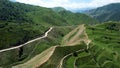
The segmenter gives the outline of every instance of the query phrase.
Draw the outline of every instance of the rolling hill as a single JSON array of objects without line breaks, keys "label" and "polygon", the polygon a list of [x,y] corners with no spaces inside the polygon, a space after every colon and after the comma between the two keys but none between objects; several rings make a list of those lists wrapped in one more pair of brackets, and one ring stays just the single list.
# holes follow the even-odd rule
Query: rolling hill
[{"label": "rolling hill", "polygon": [[100,21],[100,22],[111,21],[120,21],[120,3],[114,3],[100,7],[98,7],[98,8],[87,11],[85,11],[85,13]]},{"label": "rolling hill", "polygon": [[[11,47],[19,45],[26,42],[27,41],[38,37],[44,33],[50,26],[55,26],[72,25],[76,25],[84,23],[88,24],[92,24],[97,23],[99,22],[94,19],[84,14],[76,14],[69,11],[66,11],[62,12],[62,11],[58,13],[54,11],[50,8],[48,8],[37,6],[30,5],[16,2],[12,2],[8,0],[0,0],[0,42],[1,40],[0,45],[0,49],[8,48]],[[87,20],[84,20],[85,19]]]}]

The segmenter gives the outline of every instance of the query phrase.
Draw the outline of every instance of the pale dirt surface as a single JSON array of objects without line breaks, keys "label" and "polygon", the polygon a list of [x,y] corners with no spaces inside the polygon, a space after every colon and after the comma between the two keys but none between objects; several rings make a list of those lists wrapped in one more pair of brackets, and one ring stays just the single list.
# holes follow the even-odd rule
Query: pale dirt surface
[{"label": "pale dirt surface", "polygon": [[[73,45],[80,44],[81,41],[84,41],[88,45],[90,43],[90,40],[88,38],[87,34],[87,35],[85,30],[86,28],[84,27],[84,24],[77,27],[78,27],[71,31],[70,33],[69,33],[63,39],[62,43],[64,46],[73,46]],[[73,37],[71,37],[75,32],[77,33]],[[68,38],[71,37],[71,39]],[[76,32],[77,31],[77,32]]]},{"label": "pale dirt surface", "polygon": [[64,37],[62,41],[62,45],[66,45],[68,41],[68,38],[72,35],[77,31],[78,28],[79,30],[79,27],[76,28],[70,32]]},{"label": "pale dirt surface", "polygon": [[[62,44],[66,46],[67,45],[69,44],[71,40],[74,36],[72,37],[71,36],[75,33],[77,33],[75,35],[78,33],[79,29],[81,26],[80,24],[80,26],[76,28],[67,34],[63,39]],[[71,39],[69,39],[70,37],[71,37]],[[72,43],[72,42],[71,41],[71,43]]]},{"label": "pale dirt surface", "polygon": [[11,67],[14,68],[34,68],[38,67],[44,63],[49,60],[49,59],[52,55],[53,54],[56,47],[57,46],[52,46],[54,47],[51,47],[48,49],[44,51],[40,54],[37,55],[25,63]]}]

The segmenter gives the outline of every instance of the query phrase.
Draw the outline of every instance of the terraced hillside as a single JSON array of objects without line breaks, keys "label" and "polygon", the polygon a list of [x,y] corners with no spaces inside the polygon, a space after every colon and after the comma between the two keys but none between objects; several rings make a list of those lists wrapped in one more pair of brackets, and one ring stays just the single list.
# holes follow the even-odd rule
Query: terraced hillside
[{"label": "terraced hillside", "polygon": [[[57,45],[59,46],[53,46],[49,48],[41,53],[37,55],[28,61],[24,63],[19,65],[13,66],[13,68],[19,68],[17,67],[24,68],[33,68],[37,67],[44,68],[49,68],[47,67],[52,68],[61,68],[62,66],[62,62],[63,64],[62,60],[64,60],[64,57],[68,55],[72,55],[73,53],[78,51],[78,52],[82,50],[87,48],[87,46],[85,42],[84,44],[84,40],[83,40],[79,41],[80,42],[78,43],[73,45],[75,46],[72,46],[68,44],[65,44],[68,46],[63,46]],[[77,35],[82,36],[85,32],[83,29],[83,26],[85,29],[84,25],[81,25],[76,28],[74,29],[79,29],[78,33],[83,31],[84,32]],[[73,29],[70,33],[74,31]],[[73,35],[73,37],[76,36],[76,35]],[[86,38],[81,38],[81,39],[85,39]],[[75,42],[74,40],[73,44]],[[79,40],[80,40],[80,38],[78,39]]]},{"label": "terraced hillside", "polygon": [[[74,13],[63,8],[58,7],[53,9],[49,8],[42,7],[25,4],[16,2],[12,2],[9,0],[0,0],[0,68],[120,68],[120,22],[111,22],[114,21],[119,21],[120,16],[119,12],[117,8],[119,8],[120,4],[119,3],[115,4],[107,5],[111,7],[110,8],[106,6],[106,7],[97,12],[98,16],[101,12],[102,10],[103,14],[99,17],[95,19],[90,17],[90,16],[80,13]],[[99,24],[95,25],[93,24],[99,23],[96,19],[100,21],[110,21],[108,22],[104,22],[104,24]],[[104,15],[104,13],[104,10],[106,11]]]},{"label": "terraced hillside", "polygon": [[88,26],[87,29],[87,33],[89,37],[92,41],[92,42],[89,46],[88,51],[87,49],[83,51],[77,53],[76,52],[74,56],[72,55],[67,57],[64,61],[64,63],[63,68],[120,68],[120,67],[119,63],[120,64],[119,60],[120,62],[120,56],[119,52],[120,54],[119,48],[120,50],[120,34],[119,36],[120,32],[120,23],[107,23],[103,24],[94,26]]},{"label": "terraced hillside", "polygon": [[[87,46],[85,42],[83,41],[87,39],[88,40],[89,40],[88,37],[87,38],[85,32],[84,27],[85,29],[84,25],[78,25],[80,26],[76,26],[78,27],[76,28],[70,32],[63,38],[62,42],[61,46],[57,47],[55,51],[49,60],[38,68],[49,68],[47,67],[52,68],[62,68],[63,64],[63,61],[67,56],[72,55],[75,53],[73,52],[78,52],[83,50],[87,48]],[[71,36],[71,35],[76,38],[76,36],[85,36],[85,37],[78,38],[77,40],[82,40],[78,42],[77,43],[77,44],[73,44],[73,46],[72,46],[69,44],[65,44],[65,42],[63,42],[64,38],[67,37],[69,36],[67,35]],[[79,31],[77,31],[77,35],[76,34],[72,35],[74,32],[74,30],[75,32],[77,28]],[[77,41],[73,41],[72,43],[76,43],[76,42]],[[71,39],[73,38],[69,39],[69,40],[73,40]]]},{"label": "terraced hillside", "polygon": [[70,31],[76,27],[69,27],[61,26],[63,27],[58,28],[60,27],[54,27],[51,32],[49,32],[47,37],[43,39],[38,40],[28,44],[20,48],[15,49],[3,52],[0,52],[0,68],[1,66],[4,67],[10,67],[17,64],[23,63],[27,61],[38,54],[40,54],[40,53],[48,48],[50,48],[52,46],[62,44],[60,43],[61,41],[63,36],[65,35]]},{"label": "terraced hillside", "polygon": [[[81,25],[76,27],[77,26],[68,26],[54,27],[54,28],[50,33],[47,38],[35,42],[31,44],[27,45],[22,48],[9,51],[1,53],[0,60],[4,62],[2,62],[0,64],[4,67],[10,67],[12,66],[14,68],[37,68],[35,67],[42,68],[82,68],[119,68],[120,54],[119,48],[120,44],[120,34],[119,36],[120,30],[120,23],[116,22],[115,23],[111,22],[103,24],[99,24],[94,26]],[[88,35],[89,37],[91,39],[88,39]],[[12,58],[14,57],[15,59],[13,60]],[[9,54],[9,56],[6,55]],[[68,43],[69,42],[70,42],[72,43]],[[21,50],[22,52],[19,51]],[[63,37],[63,41],[62,39]],[[77,44],[76,42],[77,40]],[[72,42],[71,41],[72,39]],[[72,44],[72,47],[71,45]],[[12,60],[14,61],[11,61]]]}]

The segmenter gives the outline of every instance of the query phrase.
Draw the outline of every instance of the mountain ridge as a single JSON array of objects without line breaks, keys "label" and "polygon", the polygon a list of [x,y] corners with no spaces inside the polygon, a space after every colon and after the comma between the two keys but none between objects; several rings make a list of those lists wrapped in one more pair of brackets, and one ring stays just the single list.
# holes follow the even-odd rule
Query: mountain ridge
[{"label": "mountain ridge", "polygon": [[120,13],[119,15],[120,9],[120,3],[113,3],[100,7],[98,7],[98,8],[87,11],[83,12],[88,15],[89,15],[98,20],[101,22],[110,21],[120,21]]}]

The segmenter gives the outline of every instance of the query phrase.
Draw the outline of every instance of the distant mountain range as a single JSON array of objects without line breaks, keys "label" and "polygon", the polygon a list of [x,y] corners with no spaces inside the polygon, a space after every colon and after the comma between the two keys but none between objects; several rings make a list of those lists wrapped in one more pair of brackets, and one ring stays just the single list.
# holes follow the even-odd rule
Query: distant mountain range
[{"label": "distant mountain range", "polygon": [[120,21],[120,3],[114,3],[107,5],[100,7],[99,7],[95,9],[89,10],[88,12],[88,10],[84,12],[84,13],[89,15],[98,20],[101,22],[110,21]]},{"label": "distant mountain range", "polygon": [[83,12],[88,11],[95,8],[82,8],[80,9],[72,9],[71,11],[75,13],[85,13]]},{"label": "distant mountain range", "polygon": [[[120,21],[120,3],[112,3],[101,7],[95,8],[89,8],[77,9],[71,10],[72,12],[77,13],[81,13],[86,14],[94,18],[100,22],[113,21]],[[57,12],[65,10],[64,8],[60,7],[56,7],[52,9]]]}]

